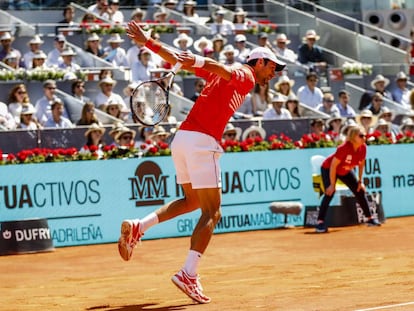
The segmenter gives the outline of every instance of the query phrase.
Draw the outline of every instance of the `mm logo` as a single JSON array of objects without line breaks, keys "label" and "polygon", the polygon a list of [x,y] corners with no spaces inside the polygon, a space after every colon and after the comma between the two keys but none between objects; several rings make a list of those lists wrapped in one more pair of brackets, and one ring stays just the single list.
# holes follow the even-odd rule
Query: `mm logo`
[{"label": "mm logo", "polygon": [[129,178],[131,185],[131,196],[129,200],[134,200],[136,206],[160,205],[164,204],[164,199],[169,197],[167,190],[167,179],[169,176],[162,175],[162,172],[160,168],[155,162],[149,161],[145,161],[136,168],[135,175],[133,178]]}]

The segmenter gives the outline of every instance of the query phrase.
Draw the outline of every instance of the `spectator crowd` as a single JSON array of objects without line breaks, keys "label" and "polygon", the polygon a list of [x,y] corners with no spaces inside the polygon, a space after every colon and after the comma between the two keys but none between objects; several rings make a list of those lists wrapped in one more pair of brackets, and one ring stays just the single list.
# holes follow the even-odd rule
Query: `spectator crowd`
[{"label": "spectator crowd", "polygon": [[[260,127],[260,120],[290,120],[306,117],[306,110],[316,111],[323,117],[310,119],[309,128],[312,133],[329,133],[328,138],[336,141],[344,137],[344,130],[348,124],[358,123],[364,126],[368,134],[377,131],[394,141],[398,135],[411,130],[414,117],[414,91],[409,87],[410,75],[402,71],[395,76],[392,85],[389,78],[379,74],[372,79],[370,86],[362,95],[358,103],[351,101],[351,94],[343,88],[336,94],[328,88],[322,88],[320,83],[329,66],[322,47],[318,45],[321,35],[309,28],[303,35],[301,44],[297,47],[291,46],[291,39],[284,33],[277,33],[273,42],[267,32],[258,32],[256,42],[248,42],[247,37],[250,27],[257,27],[258,22],[253,19],[248,19],[249,13],[242,8],[226,9],[219,6],[208,19],[198,14],[196,1],[188,0],[183,1],[167,0],[158,3],[151,17],[144,8],[135,8],[128,17],[120,9],[118,0],[97,0],[94,4],[86,8],[83,16],[77,16],[74,8],[69,5],[63,9],[63,19],[56,22],[55,34],[52,46],[47,47],[42,37],[37,34],[28,40],[26,50],[19,50],[13,44],[15,37],[11,30],[0,31],[0,61],[5,69],[12,71],[21,68],[32,71],[54,68],[64,70],[63,80],[71,85],[71,96],[82,105],[81,117],[76,120],[71,119],[65,101],[57,95],[57,82],[52,79],[43,80],[43,95],[39,98],[31,98],[25,83],[18,82],[8,89],[7,101],[0,103],[0,130],[59,128],[69,128],[86,125],[85,136],[87,146],[95,145],[99,149],[106,144],[102,140],[105,129],[97,114],[97,110],[111,117],[113,128],[111,132],[112,142],[106,142],[117,146],[136,144],[150,140],[153,144],[168,143],[171,133],[162,127],[154,128],[142,127],[138,134],[126,126],[134,122],[129,107],[129,98],[133,90],[140,82],[165,75],[172,67],[150,50],[134,43],[125,49],[125,38],[119,33],[112,33],[106,39],[95,30],[100,27],[124,27],[129,20],[140,22],[144,28],[153,25],[175,24],[169,18],[170,13],[179,14],[189,22],[209,27],[210,35],[194,37],[189,27],[176,27],[176,36],[171,43],[171,48],[213,58],[226,65],[235,67],[243,65],[253,45],[270,48],[281,60],[304,69],[304,80],[297,81],[287,70],[276,81],[263,86],[256,85],[234,115],[234,120],[250,120],[252,126],[243,131],[229,124],[223,136],[223,140],[252,138],[259,136],[266,139],[266,131]],[[88,53],[107,62],[109,67],[99,75],[98,90],[94,93],[88,92],[88,81],[78,77],[83,67],[76,62],[78,53]],[[128,85],[120,95],[115,89],[117,82],[113,74],[114,69],[129,68]],[[68,36],[75,35],[79,28],[88,34],[83,46],[76,48],[68,42]],[[194,88],[187,100],[195,101],[205,87],[205,81],[200,78],[194,80]],[[384,101],[390,101],[408,112],[396,120],[396,112],[389,108]],[[170,115],[165,121],[175,131],[179,126],[176,116]],[[177,83],[171,90],[179,96],[184,96],[184,92]],[[151,36],[156,40],[160,40],[160,33],[153,31]],[[89,93],[95,95],[91,99]]]}]

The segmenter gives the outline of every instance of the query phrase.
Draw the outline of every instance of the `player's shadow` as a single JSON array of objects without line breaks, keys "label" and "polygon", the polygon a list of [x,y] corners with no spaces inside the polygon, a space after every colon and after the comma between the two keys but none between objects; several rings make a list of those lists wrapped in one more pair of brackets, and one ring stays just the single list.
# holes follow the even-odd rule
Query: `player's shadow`
[{"label": "player's shadow", "polygon": [[107,311],[148,311],[152,310],[159,311],[174,311],[185,310],[187,306],[194,304],[194,303],[185,304],[173,306],[169,306],[157,307],[157,303],[150,303],[146,304],[133,305],[121,306],[112,306],[108,305],[96,306],[90,307],[85,310],[90,311],[98,310]]}]

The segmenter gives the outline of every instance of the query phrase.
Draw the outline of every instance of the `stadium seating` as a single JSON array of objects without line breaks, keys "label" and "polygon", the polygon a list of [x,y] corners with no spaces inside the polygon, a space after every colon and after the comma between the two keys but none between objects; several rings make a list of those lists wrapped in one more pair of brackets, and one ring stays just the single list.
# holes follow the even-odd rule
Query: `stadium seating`
[{"label": "stadium seating", "polygon": [[[356,108],[360,96],[374,75],[380,73],[392,80],[397,72],[404,68],[404,51],[364,35],[357,30],[363,28],[364,24],[356,19],[351,20],[344,15],[320,6],[315,7],[311,6],[306,10],[299,6],[291,6],[282,1],[267,0],[265,4],[264,12],[254,11],[249,12],[252,24],[262,18],[277,24],[277,32],[287,33],[292,42],[290,48],[295,49],[301,42],[302,35],[309,29],[315,29],[317,33],[323,34],[319,43],[328,59],[330,69],[340,69],[344,62],[361,62],[374,64],[372,75],[364,76],[359,79],[354,79],[347,77],[339,81],[331,80],[329,73],[325,82],[335,95],[339,89],[346,88],[351,94],[351,105]],[[62,17],[62,8],[47,10],[16,10],[0,11],[0,30],[10,30],[17,37],[13,45],[22,51],[27,51],[27,41],[35,34],[40,34],[45,42],[43,47],[46,51],[52,49],[56,24]],[[93,99],[97,89],[96,76],[100,69],[111,67],[109,63],[84,51],[83,46],[88,35],[83,32],[79,32],[67,37],[69,44],[77,53],[76,60],[88,74],[87,95]],[[196,39],[204,35],[209,35],[209,27],[194,23],[177,11],[170,11],[170,19],[178,23],[173,25],[185,26],[191,28],[191,36]],[[79,104],[70,97],[69,82],[59,82],[58,87],[64,100],[71,106],[71,118],[73,122],[79,115]],[[178,96],[172,96],[173,112],[178,120],[182,120],[192,104],[185,98]],[[296,80],[295,89],[304,84],[304,78],[307,69],[302,66],[290,64],[287,67],[287,74]],[[117,81],[116,92],[122,95],[122,90],[128,83],[128,68],[113,68],[114,74]],[[187,76],[178,81],[187,97],[193,90],[194,76]],[[299,136],[309,130],[307,120],[293,131],[287,126],[287,130],[294,136]],[[177,36],[177,32],[160,34],[162,41],[172,46],[173,39]],[[32,101],[40,97],[39,89],[33,82],[28,84]],[[213,11],[218,7],[200,7],[198,13],[206,18],[211,16]],[[83,6],[73,3],[76,13],[76,21],[80,19],[87,10]],[[304,105],[307,118],[326,117]],[[246,33],[248,44],[251,48],[256,46],[257,34]],[[390,101],[385,101],[386,105],[398,113],[406,113],[402,108]],[[120,7],[127,20],[134,8],[130,7]],[[121,44],[126,50],[132,44],[125,34],[120,34],[126,40]],[[275,132],[272,128],[282,131],[279,124],[286,125],[275,121],[267,133]],[[155,5],[146,9],[149,17],[159,6]],[[227,9],[226,17],[230,19],[234,15],[233,7]],[[7,101],[6,95],[4,91],[0,95],[0,101]],[[109,35],[105,33],[101,38],[104,46]],[[108,121],[108,117],[103,112],[99,117]],[[10,82],[1,82],[6,87],[10,86]],[[270,34],[271,42],[277,34]],[[3,135],[0,131],[0,141],[4,141]],[[233,37],[229,36],[229,43],[233,43]],[[3,143],[0,143],[0,148],[4,149]]]}]

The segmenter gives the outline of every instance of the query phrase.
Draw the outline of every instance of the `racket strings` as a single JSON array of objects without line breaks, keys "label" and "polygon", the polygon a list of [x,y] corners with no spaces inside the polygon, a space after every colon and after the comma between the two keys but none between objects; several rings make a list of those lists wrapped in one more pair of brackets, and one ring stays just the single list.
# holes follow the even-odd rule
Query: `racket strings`
[{"label": "racket strings", "polygon": [[160,122],[164,119],[167,114],[169,109],[167,96],[166,91],[162,88],[160,84],[154,81],[150,81],[140,84],[134,92],[132,97],[131,102],[132,109],[134,113],[143,123],[156,124]]}]

